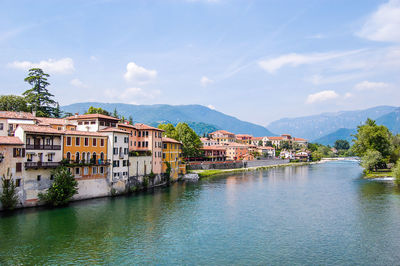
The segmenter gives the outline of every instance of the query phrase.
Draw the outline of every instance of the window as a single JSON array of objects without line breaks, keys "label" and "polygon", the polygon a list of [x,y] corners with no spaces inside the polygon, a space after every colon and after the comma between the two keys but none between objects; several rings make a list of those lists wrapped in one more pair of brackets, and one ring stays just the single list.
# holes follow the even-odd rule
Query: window
[{"label": "window", "polygon": [[148,141],[145,142],[146,147],[148,147]]},{"label": "window", "polygon": [[115,160],[117,161],[113,161],[113,167],[119,167],[120,163],[119,165],[119,160]]},{"label": "window", "polygon": [[97,146],[97,139],[95,138],[92,139],[93,146]]},{"label": "window", "polygon": [[83,123],[82,122],[78,122],[78,125],[82,125]]},{"label": "window", "polygon": [[84,125],[89,125],[89,121],[86,121],[85,120]]},{"label": "window", "polygon": [[37,175],[37,181],[40,181],[41,179],[41,175]]},{"label": "window", "polygon": [[29,153],[31,154],[27,154],[27,161],[30,162],[31,162],[33,158],[33,154]]},{"label": "window", "polygon": [[54,154],[53,153],[49,153],[48,156],[48,161],[51,162],[53,161]]},{"label": "window", "polygon": [[100,174],[104,174],[104,167],[100,167]]},{"label": "window", "polygon": [[80,174],[80,168],[75,168],[75,174],[78,175]]},{"label": "window", "polygon": [[2,123],[0,123],[0,130],[3,130],[4,128],[4,124]]},{"label": "window", "polygon": [[167,154],[163,153],[163,159],[166,159],[166,155]]},{"label": "window", "polygon": [[123,160],[123,165],[124,167],[127,166],[127,160]]},{"label": "window", "polygon": [[164,149],[167,149],[167,144],[165,142],[164,147]]},{"label": "window", "polygon": [[75,144],[76,146],[80,146],[80,137],[75,137]]},{"label": "window", "polygon": [[113,153],[114,155],[118,155],[118,148],[113,148]]},{"label": "window", "polygon": [[145,131],[146,135],[147,138],[149,135],[148,131]]},{"label": "window", "polygon": [[16,179],[15,181],[15,185],[16,187],[20,187],[21,185],[21,179]]},{"label": "window", "polygon": [[18,163],[16,163],[16,172],[21,172],[22,170],[22,163],[20,162]]},{"label": "window", "polygon": [[54,180],[54,175],[52,173],[50,176],[50,180]]},{"label": "window", "polygon": [[145,145],[145,141],[142,141],[142,147],[147,147]]},{"label": "window", "polygon": [[138,132],[138,137],[141,137],[141,131]]},{"label": "window", "polygon": [[71,146],[71,137],[66,137],[66,144],[67,146]]},{"label": "window", "polygon": [[104,158],[104,153],[102,151],[100,154],[100,158],[103,162]]},{"label": "window", "polygon": [[92,125],[97,123],[95,122],[97,121],[90,121],[90,125],[91,123]]},{"label": "window", "polygon": [[62,127],[57,127],[58,130],[62,130]]},{"label": "window", "polygon": [[71,158],[71,153],[69,152],[66,153],[66,157],[69,161]]},{"label": "window", "polygon": [[138,146],[140,149],[141,145],[141,142],[139,140],[138,142]]},{"label": "window", "polygon": [[137,133],[135,130],[135,135],[136,137]]},{"label": "window", "polygon": [[30,140],[31,140],[28,136],[26,139],[26,144],[29,145],[30,145]]},{"label": "window", "polygon": [[95,151],[92,156],[93,159],[96,163],[97,157],[97,155]]},{"label": "window", "polygon": [[105,125],[104,121],[100,121],[100,126],[105,126]]},{"label": "window", "polygon": [[117,139],[117,135],[116,137],[115,135],[114,142],[117,143],[118,137]]},{"label": "window", "polygon": [[80,158],[80,153],[78,152],[76,152],[75,158],[76,162],[79,162]]},{"label": "window", "polygon": [[97,167],[93,167],[92,170],[92,174],[96,174],[99,172],[97,170],[99,169]]},{"label": "window", "polygon": [[134,146],[136,146],[136,141],[134,141]]},{"label": "window", "polygon": [[84,138],[84,146],[89,146],[89,138]]},{"label": "window", "polygon": [[132,146],[132,141],[130,141],[130,146]]},{"label": "window", "polygon": [[51,145],[51,139],[50,138],[46,138],[46,145]]},{"label": "window", "polygon": [[104,139],[101,139],[100,142],[100,146],[103,147],[104,147]]},{"label": "window", "polygon": [[83,171],[84,169],[83,173],[84,175],[88,175],[89,173],[89,168],[88,167],[84,167]]}]

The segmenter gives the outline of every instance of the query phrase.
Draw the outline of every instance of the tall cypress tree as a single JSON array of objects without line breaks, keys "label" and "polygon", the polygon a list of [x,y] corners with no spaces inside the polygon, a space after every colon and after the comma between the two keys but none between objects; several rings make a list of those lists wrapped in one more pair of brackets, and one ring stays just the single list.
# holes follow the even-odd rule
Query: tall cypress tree
[{"label": "tall cypress tree", "polygon": [[23,93],[31,111],[36,111],[36,115],[40,117],[50,117],[56,115],[56,107],[58,103],[53,99],[54,95],[49,92],[47,88],[50,84],[47,79],[50,75],[43,72],[43,70],[39,68],[33,68],[29,70],[28,78],[27,76],[24,81],[29,83],[33,87]]}]

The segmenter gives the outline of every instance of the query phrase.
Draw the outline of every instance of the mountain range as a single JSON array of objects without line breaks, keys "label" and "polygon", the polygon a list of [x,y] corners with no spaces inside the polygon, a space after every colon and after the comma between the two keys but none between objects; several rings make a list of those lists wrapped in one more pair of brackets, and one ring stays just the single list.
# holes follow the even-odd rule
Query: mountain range
[{"label": "mountain range", "polygon": [[395,133],[397,133],[400,127],[399,118],[399,108],[391,106],[378,106],[364,110],[348,111],[344,111],[329,113],[324,113],[317,115],[293,118],[285,118],[274,121],[267,126],[271,131],[275,132],[291,134],[296,136],[305,138],[314,142],[319,142],[323,144],[332,144],[330,140],[341,138],[349,139],[351,132],[354,132],[358,125],[362,124],[369,118],[376,120],[378,124],[382,124],[386,126]]},{"label": "mountain range", "polygon": [[82,114],[86,112],[90,106],[99,107],[110,112],[116,109],[118,113],[126,118],[132,116],[134,121],[137,122],[155,125],[162,123],[169,123],[176,124],[180,122],[186,122],[193,126],[197,134],[202,135],[216,129],[224,129],[236,134],[250,134],[254,136],[273,136],[274,134],[264,127],[253,123],[242,121],[234,117],[201,105],[168,105],[164,104],[150,105],[137,105],[117,103],[84,102],[63,106],[61,107],[62,111],[72,113],[78,113]]}]

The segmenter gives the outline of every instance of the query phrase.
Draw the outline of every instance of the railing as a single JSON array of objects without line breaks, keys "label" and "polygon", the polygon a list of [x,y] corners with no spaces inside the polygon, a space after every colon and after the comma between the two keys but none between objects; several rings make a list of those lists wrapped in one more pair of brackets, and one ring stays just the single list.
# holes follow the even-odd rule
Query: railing
[{"label": "railing", "polygon": [[25,169],[30,169],[35,168],[33,169],[42,168],[55,168],[61,165],[61,162],[25,162]]},{"label": "railing", "polygon": [[61,150],[61,145],[36,145],[26,144],[26,150]]},{"label": "railing", "polygon": [[106,166],[111,164],[111,160],[107,159],[108,160],[103,160],[99,159],[95,160],[92,159],[88,161],[84,160],[75,161],[77,160],[69,160],[71,161],[63,160],[62,164],[63,163],[64,165],[81,166],[88,166],[92,165],[97,166]]}]

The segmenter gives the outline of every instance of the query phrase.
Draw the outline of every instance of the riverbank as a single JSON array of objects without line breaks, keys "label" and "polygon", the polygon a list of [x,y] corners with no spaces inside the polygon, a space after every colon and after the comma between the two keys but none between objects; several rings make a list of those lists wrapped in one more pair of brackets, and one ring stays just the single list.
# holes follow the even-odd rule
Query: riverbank
[{"label": "riverbank", "polygon": [[376,171],[368,172],[364,173],[364,174],[363,178],[368,179],[380,178],[385,177],[394,177],[394,175],[393,171],[389,170],[385,170],[383,171]]},{"label": "riverbank", "polygon": [[240,168],[232,169],[223,169],[203,170],[194,170],[190,172],[198,174],[199,178],[204,178],[219,175],[221,174],[232,173],[244,172],[253,171],[263,170],[275,168],[293,166],[301,166],[319,163],[324,163],[324,161],[321,161],[317,162],[309,162],[289,163],[272,165],[255,167]]}]

